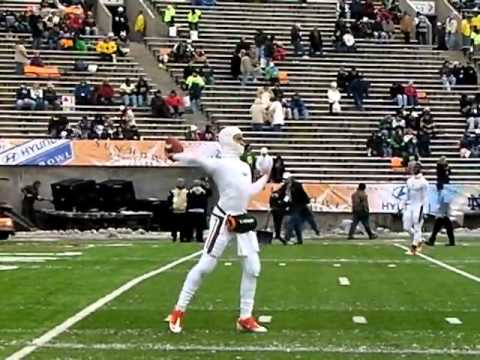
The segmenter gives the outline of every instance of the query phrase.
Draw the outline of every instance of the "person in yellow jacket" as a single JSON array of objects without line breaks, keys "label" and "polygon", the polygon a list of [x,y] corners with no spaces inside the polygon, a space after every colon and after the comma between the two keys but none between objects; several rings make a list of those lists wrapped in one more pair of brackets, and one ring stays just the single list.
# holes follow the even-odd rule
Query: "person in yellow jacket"
[{"label": "person in yellow jacket", "polygon": [[477,31],[472,32],[472,38],[474,50],[474,55],[476,55],[480,54],[480,33],[477,29]]},{"label": "person in yellow jacket", "polygon": [[164,11],[163,16],[163,21],[168,27],[172,27],[175,25],[175,21],[176,11],[173,5],[168,5]]},{"label": "person in yellow jacket", "polygon": [[460,24],[460,28],[462,35],[462,47],[464,50],[469,48],[471,44],[471,17],[467,17],[462,20]]},{"label": "person in yellow jacket", "polygon": [[187,16],[187,22],[188,20],[190,30],[194,30],[198,31],[198,25],[201,15],[202,17],[202,12],[199,10],[195,8],[191,8],[188,13]]},{"label": "person in yellow jacket", "polygon": [[136,20],[135,18],[134,29],[135,33],[137,33],[142,39],[145,35],[145,28],[146,30],[145,21],[145,17],[142,10],[140,10],[137,15]]},{"label": "person in yellow jacket", "polygon": [[102,60],[111,61],[115,62],[116,60],[116,55],[118,48],[117,44],[114,39],[112,33],[109,33],[109,35],[103,39],[102,39],[97,43],[96,48],[96,52],[101,56]]}]

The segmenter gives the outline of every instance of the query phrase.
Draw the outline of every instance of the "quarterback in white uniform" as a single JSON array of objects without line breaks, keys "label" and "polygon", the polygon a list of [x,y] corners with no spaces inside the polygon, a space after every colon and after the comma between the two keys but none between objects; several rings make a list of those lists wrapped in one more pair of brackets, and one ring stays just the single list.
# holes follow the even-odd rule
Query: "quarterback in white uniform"
[{"label": "quarterback in white uniform", "polygon": [[413,168],[413,174],[407,181],[407,192],[403,217],[403,224],[404,230],[410,234],[410,238],[412,242],[411,248],[408,254],[415,255],[420,249],[423,241],[422,234],[423,219],[428,209],[428,182],[421,173],[421,163],[416,163]]},{"label": "quarterback in white uniform", "polygon": [[259,245],[254,229],[241,233],[234,232],[228,228],[227,217],[247,214],[247,208],[251,197],[262,190],[268,181],[271,167],[261,169],[262,177],[253,184],[249,165],[241,161],[240,157],[243,153],[245,143],[240,129],[236,127],[226,127],[219,132],[219,142],[222,149],[222,158],[201,158],[182,153],[173,155],[175,161],[185,162],[202,167],[213,179],[217,186],[219,193],[219,201],[212,211],[208,237],[205,243],[203,254],[196,265],[192,268],[187,276],[175,307],[169,317],[169,329],[174,333],[180,333],[182,329],[182,319],[189,303],[201,284],[204,277],[214,269],[220,257],[231,240],[236,239],[238,255],[242,266],[242,274],[240,290],[240,316],[237,322],[238,330],[250,332],[267,332],[266,328],[258,324],[256,320],[252,315],[257,279],[260,273]]}]

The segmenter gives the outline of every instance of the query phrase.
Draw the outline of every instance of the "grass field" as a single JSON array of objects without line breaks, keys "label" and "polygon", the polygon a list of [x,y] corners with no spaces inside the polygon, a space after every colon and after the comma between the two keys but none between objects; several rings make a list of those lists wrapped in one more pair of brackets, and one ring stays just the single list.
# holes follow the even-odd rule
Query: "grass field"
[{"label": "grass field", "polygon": [[[163,320],[174,304],[187,271],[195,263],[195,259],[184,262],[145,281],[113,300],[30,354],[28,359],[163,359],[264,360],[305,359],[319,360],[342,359],[480,359],[480,283],[441,267],[423,258],[405,256],[404,251],[390,242],[365,242],[327,241],[323,240],[300,246],[269,246],[262,249],[262,271],[257,294],[256,314],[273,316],[268,335],[237,334],[234,329],[238,306],[240,268],[232,248],[227,252],[216,270],[204,283],[189,310],[185,323],[185,331],[180,335],[169,334]],[[114,243],[0,243],[0,265],[19,265],[17,270],[0,271],[0,358],[5,358],[92,303],[133,278],[200,250],[195,244],[173,244],[166,242],[116,242]],[[464,247],[447,248],[440,244],[424,252],[429,256],[480,278],[480,241],[463,240]],[[352,321],[353,316],[364,316],[368,324],[357,324]],[[450,325],[446,317],[456,317],[463,322],[459,325]],[[339,286],[339,277],[348,277],[351,286]],[[43,262],[37,262],[40,253],[47,254]],[[23,257],[13,254],[18,252],[31,254]]]}]

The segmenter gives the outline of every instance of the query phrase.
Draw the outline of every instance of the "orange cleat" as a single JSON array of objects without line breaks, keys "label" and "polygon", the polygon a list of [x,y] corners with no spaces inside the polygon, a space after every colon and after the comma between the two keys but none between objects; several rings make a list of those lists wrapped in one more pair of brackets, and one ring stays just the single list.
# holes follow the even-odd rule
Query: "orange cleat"
[{"label": "orange cleat", "polygon": [[246,332],[259,333],[266,333],[268,330],[264,327],[258,324],[254,316],[238,320],[236,325],[238,331]]},{"label": "orange cleat", "polygon": [[184,316],[184,312],[179,310],[174,309],[170,315],[168,319],[169,324],[169,328],[171,332],[177,334],[181,332],[182,330],[182,320]]}]

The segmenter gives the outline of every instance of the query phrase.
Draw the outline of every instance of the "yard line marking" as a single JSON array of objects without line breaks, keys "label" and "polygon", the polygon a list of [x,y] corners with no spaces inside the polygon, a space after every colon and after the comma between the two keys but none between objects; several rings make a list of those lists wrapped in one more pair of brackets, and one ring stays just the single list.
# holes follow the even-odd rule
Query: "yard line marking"
[{"label": "yard line marking", "polygon": [[[418,256],[434,264],[456,273],[467,278],[477,282],[480,283],[480,277],[471,274],[459,269],[445,263],[441,261],[421,253],[417,253],[417,257]],[[404,250],[409,250],[407,247],[399,244],[395,244],[393,245]]]},{"label": "yard line marking", "polygon": [[403,349],[383,347],[369,347],[365,346],[353,348],[327,345],[322,347],[316,346],[289,346],[275,345],[263,347],[261,346],[224,346],[216,345],[212,346],[204,345],[177,345],[153,343],[95,343],[91,344],[67,343],[54,343],[44,346],[49,348],[68,349],[101,350],[134,350],[151,351],[214,352],[223,352],[227,353],[236,352],[259,352],[268,353],[272,352],[309,353],[330,353],[353,354],[379,354],[392,355],[396,354],[401,355],[451,355],[480,356],[480,349],[430,349],[408,348]]},{"label": "yard line marking", "polygon": [[[332,266],[335,267],[341,267],[341,263],[366,264],[403,264],[416,263],[414,259],[410,258],[400,259],[365,259],[357,258],[359,259],[319,258],[267,258],[260,261],[263,263],[277,262],[294,263],[323,263],[328,264],[333,263]],[[449,262],[457,264],[480,264],[480,258],[476,259],[452,260]],[[233,258],[226,258],[222,261],[228,261],[234,263],[240,260]]]},{"label": "yard line marking", "polygon": [[78,256],[82,255],[82,252],[0,252],[0,256],[28,256],[26,257],[33,256],[58,256],[62,257],[63,256],[67,257],[72,256]]},{"label": "yard line marking", "polygon": [[346,277],[339,277],[338,280],[339,280],[339,284],[342,286],[349,286],[350,284],[350,282],[348,278]]},{"label": "yard line marking", "polygon": [[355,324],[367,324],[367,319],[363,316],[353,316],[352,319]]},{"label": "yard line marking", "polygon": [[462,323],[463,322],[459,319],[455,317],[448,317],[444,319],[450,324],[453,325],[461,325]]},{"label": "yard line marking", "polygon": [[201,250],[181,258],[159,268],[146,273],[135,278],[129,281],[120,287],[91,304],[82,310],[47,332],[35,339],[28,345],[6,358],[5,360],[19,360],[24,358],[38,348],[46,344],[51,340],[67,330],[71,327],[97,310],[140,283],[150,278],[168,270],[201,254],[204,250]]}]

